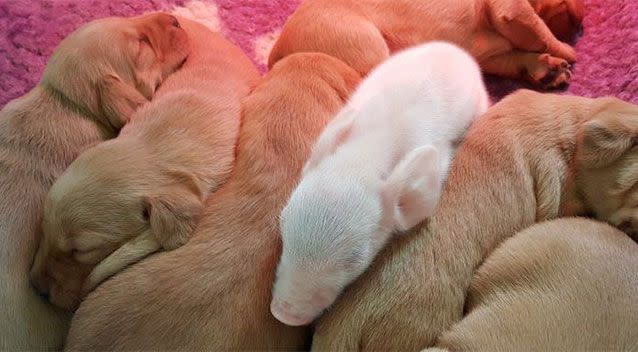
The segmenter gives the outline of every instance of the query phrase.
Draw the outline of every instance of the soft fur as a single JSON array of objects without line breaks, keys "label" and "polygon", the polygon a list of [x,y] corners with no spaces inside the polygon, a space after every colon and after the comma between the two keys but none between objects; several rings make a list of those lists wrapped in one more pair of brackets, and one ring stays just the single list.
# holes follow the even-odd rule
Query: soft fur
[{"label": "soft fur", "polygon": [[525,78],[534,85],[546,88],[553,88],[567,83],[571,75],[570,66],[576,59],[575,51],[567,44],[558,40],[547,26],[562,37],[568,36],[579,27],[583,17],[583,7],[579,0],[398,0],[307,0],[301,4],[284,26],[281,36],[272,50],[269,61],[271,66],[280,59],[294,52],[316,51],[331,55],[344,61],[364,75],[395,51],[417,44],[434,40],[450,41],[469,51],[478,61],[485,72],[515,78]]},{"label": "soft fur", "polygon": [[181,248],[149,258],[105,282],[86,298],[75,315],[67,341],[68,350],[302,350],[309,339],[309,329],[287,327],[274,319],[269,311],[275,269],[280,252],[280,236],[278,228],[278,215],[298,180],[303,165],[309,154],[312,144],[326,124],[344,103],[360,79],[358,74],[342,62],[323,54],[295,54],[276,65],[243,104],[243,119],[235,170],[228,182],[209,198],[206,210],[193,238]]},{"label": "soft fur", "polygon": [[439,338],[437,345],[440,349],[457,351],[636,351],[638,347],[638,245],[622,232],[608,225],[590,220],[575,218],[566,218],[535,225],[517,234],[494,251],[476,272],[469,289],[466,306],[467,316]]},{"label": "soft fur", "polygon": [[[461,319],[467,290],[475,269],[499,243],[535,222],[567,215],[593,212],[599,218],[608,220],[606,213],[594,211],[611,195],[616,194],[626,200],[637,199],[638,155],[634,142],[638,136],[638,107],[614,98],[591,99],[567,96],[545,95],[525,90],[510,95],[494,106],[470,128],[463,143],[458,149],[442,196],[430,223],[392,242],[362,276],[346,290],[333,306],[317,323],[313,343],[313,350],[414,350],[431,346],[439,334]],[[603,172],[608,179],[599,184],[592,177]],[[636,203],[625,202],[626,207],[636,209]]]},{"label": "soft fur", "polygon": [[[432,42],[408,49],[393,56],[372,71],[346,105],[320,136],[304,169],[302,180],[296,188],[281,215],[283,250],[273,291],[272,312],[277,319],[289,325],[307,325],[335,300],[339,293],[365,270],[393,232],[404,232],[431,215],[437,203],[457,144],[473,120],[488,110],[488,97],[478,65],[468,53],[452,44],[441,42]],[[449,66],[456,67],[452,73],[446,71]]]},{"label": "soft fur", "polygon": [[136,108],[151,98],[157,85],[183,62],[187,55],[188,43],[186,35],[172,16],[165,14],[150,14],[133,18],[110,18],[94,21],[78,29],[61,42],[47,66],[40,84],[24,96],[9,103],[0,113],[0,234],[0,350],[22,350],[60,347],[68,320],[67,316],[55,310],[36,295],[29,283],[28,274],[39,239],[41,212],[46,193],[51,185],[81,151],[98,142],[113,137],[128,120]]},{"label": "soft fur", "polygon": [[75,309],[82,297],[102,281],[130,264],[159,249],[173,249],[184,244],[192,234],[207,195],[216,189],[229,177],[233,165],[236,140],[239,132],[241,99],[248,93],[249,86],[259,78],[256,68],[240,50],[219,35],[192,21],[180,19],[192,43],[191,53],[183,67],[165,81],[153,102],[138,111],[116,139],[101,144],[83,153],[52,186],[44,205],[43,236],[30,274],[34,285],[49,296],[52,303],[66,309]]}]

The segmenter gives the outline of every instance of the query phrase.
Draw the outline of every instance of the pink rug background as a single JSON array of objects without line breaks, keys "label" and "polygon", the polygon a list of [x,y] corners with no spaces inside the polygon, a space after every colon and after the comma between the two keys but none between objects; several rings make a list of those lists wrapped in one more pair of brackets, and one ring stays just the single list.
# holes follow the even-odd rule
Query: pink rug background
[{"label": "pink rug background", "polygon": [[[0,107],[31,89],[39,80],[45,64],[57,44],[63,37],[83,23],[93,19],[112,15],[127,16],[157,10],[171,11],[207,22],[213,29],[218,29],[247,53],[259,67],[262,72],[266,71],[265,60],[270,46],[287,17],[294,11],[300,0],[0,0],[0,26],[3,30],[0,39]],[[592,97],[612,95],[638,104],[638,0],[584,0],[587,12],[584,22],[584,33],[577,43],[578,60],[572,82],[565,93]],[[488,81],[491,91],[496,98],[522,85],[510,81],[490,77]]]}]

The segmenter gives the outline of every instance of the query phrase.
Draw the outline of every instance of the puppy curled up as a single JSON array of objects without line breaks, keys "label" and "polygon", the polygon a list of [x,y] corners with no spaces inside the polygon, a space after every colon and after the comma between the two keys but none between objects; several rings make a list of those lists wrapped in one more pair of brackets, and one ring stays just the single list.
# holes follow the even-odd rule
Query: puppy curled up
[{"label": "puppy curled up", "polygon": [[619,230],[605,223],[583,218],[564,218],[536,224],[518,233],[496,249],[477,270],[469,287],[465,308],[468,313],[465,317],[437,339],[437,347],[425,351],[583,351],[630,351],[638,348],[638,248],[638,244]]},{"label": "puppy curled up", "polygon": [[555,35],[564,38],[577,31],[585,15],[581,0],[343,0],[307,0],[302,3],[285,24],[280,37],[275,44],[269,58],[270,67],[282,58],[296,52],[322,52],[343,60],[364,76],[393,53],[418,44],[438,40],[449,41],[465,49],[475,58],[486,73],[508,77],[525,79],[537,87],[548,89],[555,88],[568,83],[571,76],[570,64],[576,60],[575,50],[569,45],[559,40]]},{"label": "puppy curled up", "polygon": [[500,243],[536,222],[566,216],[587,214],[620,227],[630,234],[638,232],[638,149],[634,146],[638,133],[638,106],[609,97],[595,99],[539,93],[521,89],[494,105],[470,127],[457,151],[440,200],[428,223],[414,228],[411,233],[389,242],[362,276],[347,288],[333,305],[315,324],[312,350],[417,350],[435,345],[437,337],[463,318],[466,296],[476,269]]},{"label": "puppy curled up", "polygon": [[25,95],[10,102],[0,112],[0,244],[0,350],[32,350],[60,348],[67,325],[69,316],[56,310],[38,296],[29,283],[29,271],[40,237],[42,207],[47,192],[53,183],[82,151],[101,141],[115,137],[121,127],[127,123],[136,109],[153,97],[157,86],[183,63],[189,52],[189,39],[174,17],[163,13],[155,13],[131,18],[112,17],[96,20],[82,26],[70,34],[59,44],[48,63],[39,84]]},{"label": "puppy curled up", "polygon": [[226,181],[232,170],[235,146],[240,122],[240,102],[258,76],[256,69],[239,49],[217,34],[194,22],[180,19],[192,42],[191,54],[182,68],[167,80],[153,102],[138,111],[133,121],[123,129],[118,138],[101,144],[83,153],[54,184],[46,199],[42,226],[43,236],[31,272],[32,282],[39,290],[48,294],[52,303],[66,309],[75,309],[83,296],[104,280],[127,266],[160,249],[173,249],[185,243],[192,235],[206,196]]},{"label": "puppy curled up", "polygon": [[71,351],[102,350],[157,350],[211,351],[306,350],[311,331],[309,327],[290,327],[276,320],[269,311],[273,281],[280,251],[278,216],[296,184],[314,142],[326,125],[343,105],[361,78],[351,67],[332,57],[316,53],[299,53],[284,59],[269,72],[242,103],[242,121],[234,172],[225,185],[211,196],[193,238],[182,247],[152,256],[109,279],[88,295],[75,313],[65,347]]},{"label": "puppy curled up", "polygon": [[458,142],[474,119],[487,111],[489,102],[479,66],[469,54],[455,45],[444,42],[433,42],[408,49],[393,56],[370,73],[358,88],[346,105],[320,136],[304,169],[302,179],[280,215],[283,249],[273,293],[271,311],[276,318],[289,325],[307,325],[331,304],[345,287],[363,273],[393,232],[404,232],[426,219],[434,211]]}]

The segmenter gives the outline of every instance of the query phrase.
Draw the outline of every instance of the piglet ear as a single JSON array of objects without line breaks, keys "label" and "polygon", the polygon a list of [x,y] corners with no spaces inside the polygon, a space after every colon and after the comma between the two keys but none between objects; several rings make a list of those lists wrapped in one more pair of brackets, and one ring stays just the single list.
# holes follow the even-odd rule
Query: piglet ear
[{"label": "piglet ear", "polygon": [[145,97],[132,86],[125,83],[116,75],[112,74],[108,74],[103,77],[98,84],[98,88],[100,100],[100,107],[102,112],[108,123],[112,126],[115,131],[119,131],[129,120],[133,114],[140,106],[148,101]]},{"label": "piglet ear", "polygon": [[388,210],[395,231],[403,232],[408,230],[432,215],[440,196],[442,183],[440,179],[439,164],[439,154],[437,149],[428,145],[413,150],[402,159],[389,176],[382,188],[382,196],[384,203],[384,209]]},{"label": "piglet ear", "polygon": [[321,134],[314,145],[310,156],[303,169],[303,174],[307,174],[307,172],[313,169],[319,164],[321,160],[334,153],[338,146],[344,143],[349,136],[354,120],[353,111],[349,109],[339,113],[327,126]]}]

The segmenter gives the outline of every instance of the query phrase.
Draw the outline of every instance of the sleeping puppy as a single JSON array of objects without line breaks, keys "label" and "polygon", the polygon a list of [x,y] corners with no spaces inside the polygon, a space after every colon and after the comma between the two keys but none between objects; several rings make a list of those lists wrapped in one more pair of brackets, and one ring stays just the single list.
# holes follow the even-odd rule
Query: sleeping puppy
[{"label": "sleeping puppy", "polygon": [[606,224],[581,218],[565,218],[535,225],[519,233],[505,242],[490,255],[477,271],[469,288],[466,306],[468,314],[448,331],[438,338],[437,350],[462,351],[597,351],[610,350],[620,351],[637,350],[638,341],[638,245],[620,231]]},{"label": "sleeping puppy", "polygon": [[638,150],[634,147],[638,135],[638,107],[614,98],[590,99],[570,96],[544,95],[526,89],[512,94],[495,105],[472,125],[456,154],[441,199],[429,223],[390,243],[358,281],[352,284],[317,323],[313,343],[314,350],[415,350],[431,346],[437,336],[462,318],[466,294],[475,270],[495,247],[514,234],[538,221],[566,215],[593,214],[599,219],[613,222],[615,210],[625,209],[634,218],[638,211]]},{"label": "sleeping puppy", "polygon": [[116,275],[101,285],[83,301],[76,313],[67,341],[67,350],[305,350],[310,339],[309,328],[293,328],[280,323],[270,314],[269,306],[276,265],[281,250],[278,216],[298,179],[313,143],[327,123],[343,104],[360,79],[355,71],[337,59],[318,53],[293,54],[276,65],[243,103],[243,120],[239,138],[236,165],[232,176],[222,188],[212,195],[194,236],[186,245],[173,251],[157,254]]},{"label": "sleeping puppy", "polygon": [[[487,110],[489,101],[478,65],[468,53],[453,44],[442,42],[431,42],[407,49],[394,55],[374,69],[359,86],[348,102],[320,136],[303,171],[302,178],[280,215],[283,246],[270,311],[279,320],[288,325],[307,325],[333,302],[343,289],[362,273],[393,234],[403,233],[429,217],[436,206],[457,145],[473,121]],[[445,70],[451,66],[455,67],[452,73]]]},{"label": "sleeping puppy", "polygon": [[30,286],[28,276],[39,238],[39,228],[44,198],[51,184],[83,150],[103,140],[114,137],[136,109],[153,96],[155,88],[169,74],[178,68],[186,58],[189,47],[187,37],[174,17],[161,12],[132,18],[108,18],[94,21],[78,29],[61,42],[48,63],[40,83],[26,95],[7,104],[0,113],[0,230],[0,350],[52,349],[61,345],[68,317],[55,310],[38,297]]},{"label": "sleeping puppy", "polygon": [[123,128],[118,138],[101,144],[83,153],[53,185],[44,204],[43,235],[31,272],[32,283],[42,292],[48,295],[53,304],[66,309],[75,309],[83,296],[105,279],[160,248],[170,250],[182,245],[190,238],[207,195],[221,185],[230,174],[234,160],[234,150],[240,123],[240,101],[248,93],[249,85],[259,78],[257,70],[241,50],[217,34],[194,22],[179,19],[192,42],[191,54],[183,67],[165,81],[154,100],[135,114],[132,122]]},{"label": "sleeping puppy", "polygon": [[570,66],[577,58],[574,49],[554,36],[553,31],[565,38],[580,26],[584,13],[580,0],[458,0],[450,1],[428,0],[309,0],[302,3],[286,23],[279,39],[274,46],[269,59],[270,66],[291,53],[313,51],[326,53],[342,60],[365,76],[370,70],[396,51],[424,42],[436,40],[448,41],[458,45],[470,52],[477,60],[485,72],[513,78],[525,78],[535,86],[546,88],[554,88],[567,83],[571,75]]}]

